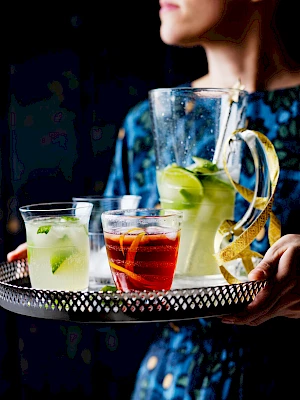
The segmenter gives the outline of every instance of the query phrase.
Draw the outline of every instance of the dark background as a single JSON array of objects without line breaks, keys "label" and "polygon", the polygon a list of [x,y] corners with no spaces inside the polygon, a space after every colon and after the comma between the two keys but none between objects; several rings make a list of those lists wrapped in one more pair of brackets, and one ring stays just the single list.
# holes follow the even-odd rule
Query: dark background
[{"label": "dark background", "polygon": [[[158,2],[154,0],[130,1],[69,2],[69,6],[62,2],[50,2],[7,4],[1,16],[0,32],[2,40],[0,70],[0,179],[0,261],[6,261],[6,253],[25,241],[25,233],[18,209],[21,205],[42,202],[71,200],[72,196],[103,193],[108,175],[118,131],[126,114],[131,107],[147,97],[149,90],[156,87],[175,86],[198,77],[206,71],[206,62],[202,49],[179,49],[163,45],[159,36]],[[88,325],[19,316],[0,308],[0,399],[63,399],[76,396],[86,399],[129,399],[138,366],[156,329],[155,324],[103,325]]]},{"label": "dark background", "polygon": [[[7,253],[25,240],[24,228],[18,209],[22,205],[43,202],[71,200],[72,196],[103,193],[108,175],[118,131],[126,114],[133,105],[146,98],[151,88],[175,86],[200,76],[206,71],[206,62],[202,48],[186,49],[167,46],[160,41],[159,30],[158,2],[152,0],[111,2],[83,2],[67,7],[55,2],[33,5],[21,3],[16,7],[8,4],[1,28],[1,37],[5,38],[1,61],[1,170],[2,174],[1,195],[2,224],[0,239],[0,257],[4,261]],[[56,96],[59,91],[63,92],[63,99],[58,105]],[[60,121],[55,123],[49,117],[50,112]],[[63,114],[64,121],[59,120],[59,113]]]}]

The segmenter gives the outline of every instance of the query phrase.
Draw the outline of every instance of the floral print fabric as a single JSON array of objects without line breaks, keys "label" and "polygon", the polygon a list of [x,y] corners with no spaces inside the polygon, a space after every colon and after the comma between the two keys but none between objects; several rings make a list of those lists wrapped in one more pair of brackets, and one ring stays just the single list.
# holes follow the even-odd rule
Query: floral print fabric
[{"label": "floral print fabric", "polygon": [[[300,323],[296,320],[289,320],[278,318],[255,328],[250,327],[226,326],[216,318],[161,325],[157,332],[157,338],[150,347],[140,367],[132,400],[185,400],[271,399],[278,398],[293,393],[295,380],[295,370],[292,366],[299,356],[300,348],[297,337],[300,329]],[[300,233],[299,222],[300,208],[299,204],[300,190],[300,87],[250,94],[247,112],[248,128],[262,132],[271,140],[277,152],[281,170],[273,210],[282,223],[282,233]],[[106,195],[124,194],[128,193],[142,195],[141,207],[154,207],[159,201],[156,183],[155,156],[148,101],[144,101],[133,108],[124,121],[124,129],[118,139],[114,161],[106,189]],[[253,182],[253,162],[246,153],[240,182],[249,188]],[[253,242],[253,248],[263,254],[268,246],[267,235]]]}]

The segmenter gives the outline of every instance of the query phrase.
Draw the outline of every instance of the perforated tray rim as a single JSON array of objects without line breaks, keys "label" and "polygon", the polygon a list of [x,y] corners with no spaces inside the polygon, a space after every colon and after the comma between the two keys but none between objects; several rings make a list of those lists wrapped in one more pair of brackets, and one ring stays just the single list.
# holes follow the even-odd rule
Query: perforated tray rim
[{"label": "perforated tray rim", "polygon": [[10,263],[6,262],[0,264],[0,305],[4,308],[15,313],[40,318],[89,323],[114,323],[168,321],[195,319],[224,315],[239,311],[251,302],[262,288],[266,286],[267,281],[254,281],[237,284],[194,288],[177,289],[166,291],[151,292],[147,291],[115,292],[90,291],[84,292],[69,292],[37,289],[30,287],[30,281],[27,260],[19,260]]}]

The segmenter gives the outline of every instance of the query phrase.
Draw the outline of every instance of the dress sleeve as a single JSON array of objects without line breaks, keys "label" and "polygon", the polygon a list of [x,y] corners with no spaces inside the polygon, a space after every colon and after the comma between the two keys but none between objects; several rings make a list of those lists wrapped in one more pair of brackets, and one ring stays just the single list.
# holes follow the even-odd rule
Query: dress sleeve
[{"label": "dress sleeve", "polygon": [[104,196],[111,197],[124,195],[129,193],[127,173],[128,169],[127,150],[127,145],[125,135],[125,130],[122,126],[119,131],[117,139],[115,149],[115,153],[112,162],[110,172],[107,183],[104,193]]},{"label": "dress sleeve", "polygon": [[107,196],[113,196],[127,194],[139,195],[141,198],[140,207],[154,207],[158,202],[158,193],[156,183],[156,172],[155,163],[154,144],[151,126],[149,107],[147,100],[137,104],[135,107],[130,110],[125,118],[122,129],[119,132],[115,150],[115,154],[110,174],[104,194]]}]

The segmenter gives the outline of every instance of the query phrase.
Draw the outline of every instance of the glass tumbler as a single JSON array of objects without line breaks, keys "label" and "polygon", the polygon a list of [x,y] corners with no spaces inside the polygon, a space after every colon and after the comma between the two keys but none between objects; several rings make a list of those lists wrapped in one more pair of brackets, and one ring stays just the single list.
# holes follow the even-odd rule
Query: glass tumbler
[{"label": "glass tumbler", "polygon": [[88,202],[63,202],[59,203],[46,203],[27,205],[19,208],[25,223],[27,244],[28,264],[32,287],[40,289],[47,289],[67,291],[84,291],[88,289],[89,263],[89,255],[90,251],[88,233],[88,225],[93,205]]},{"label": "glass tumbler", "polygon": [[93,209],[90,217],[89,228],[90,254],[89,265],[89,290],[96,290],[100,288],[104,285],[114,284],[110,268],[108,262],[103,233],[103,229],[101,219],[102,212],[115,209],[134,208],[138,207],[141,197],[134,195],[128,195],[113,197],[105,197],[94,195],[89,196],[73,197],[73,201],[82,202],[90,201],[93,205]]}]

